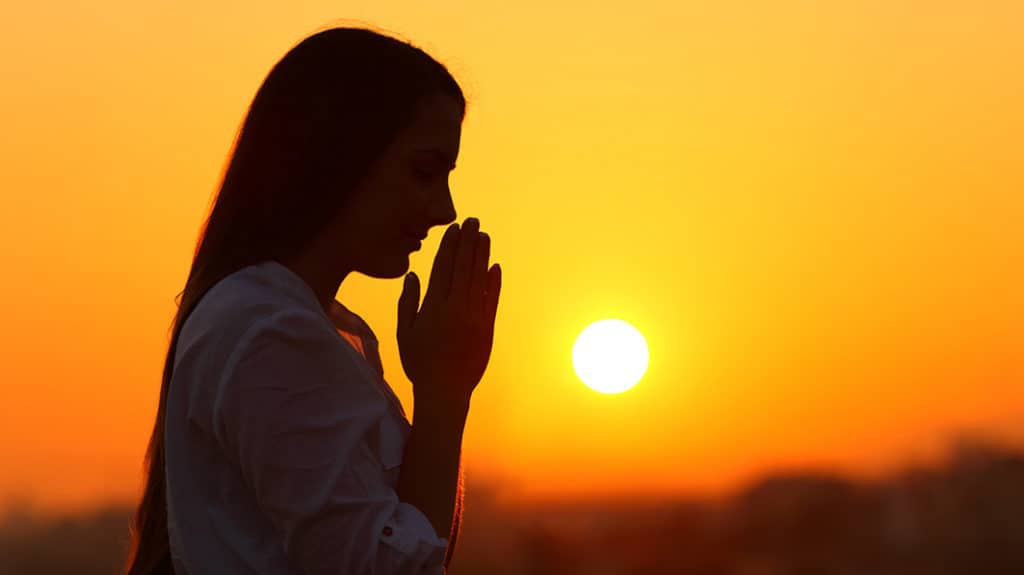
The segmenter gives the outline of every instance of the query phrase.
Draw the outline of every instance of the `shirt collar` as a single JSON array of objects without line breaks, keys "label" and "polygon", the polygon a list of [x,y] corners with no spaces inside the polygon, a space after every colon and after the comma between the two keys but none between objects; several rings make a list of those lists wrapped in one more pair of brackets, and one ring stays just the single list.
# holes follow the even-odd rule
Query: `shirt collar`
[{"label": "shirt collar", "polygon": [[268,260],[256,265],[263,271],[270,275],[276,285],[284,289],[297,298],[310,309],[314,309],[326,318],[338,329],[377,341],[375,335],[370,327],[363,318],[336,299],[329,304],[329,309],[325,311],[322,307],[313,289],[297,274],[286,266],[275,260]]}]

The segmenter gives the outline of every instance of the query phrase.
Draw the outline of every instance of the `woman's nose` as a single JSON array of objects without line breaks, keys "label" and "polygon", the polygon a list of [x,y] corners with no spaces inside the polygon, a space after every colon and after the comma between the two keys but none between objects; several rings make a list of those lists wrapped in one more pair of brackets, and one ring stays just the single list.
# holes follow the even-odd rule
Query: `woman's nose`
[{"label": "woman's nose", "polygon": [[450,191],[444,195],[444,200],[440,202],[436,202],[432,207],[431,220],[431,225],[447,225],[457,220],[457,215],[451,195]]}]

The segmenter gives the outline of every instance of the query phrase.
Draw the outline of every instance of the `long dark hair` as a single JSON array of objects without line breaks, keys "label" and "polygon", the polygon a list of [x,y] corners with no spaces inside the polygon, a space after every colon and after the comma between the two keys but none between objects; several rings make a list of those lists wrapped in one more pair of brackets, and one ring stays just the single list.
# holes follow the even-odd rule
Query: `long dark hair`
[{"label": "long dark hair", "polygon": [[285,261],[307,245],[342,207],[348,194],[403,128],[411,122],[421,99],[438,92],[454,97],[465,113],[466,102],[461,89],[444,65],[410,43],[364,28],[336,27],[316,32],[293,47],[269,72],[256,94],[239,131],[211,211],[202,228],[184,290],[178,294],[169,347],[166,355],[156,418],[145,457],[145,486],[131,526],[132,544],[124,570],[129,575],[173,574],[167,525],[164,434],[167,397],[180,329],[202,296],[220,280],[244,267],[267,260]]}]

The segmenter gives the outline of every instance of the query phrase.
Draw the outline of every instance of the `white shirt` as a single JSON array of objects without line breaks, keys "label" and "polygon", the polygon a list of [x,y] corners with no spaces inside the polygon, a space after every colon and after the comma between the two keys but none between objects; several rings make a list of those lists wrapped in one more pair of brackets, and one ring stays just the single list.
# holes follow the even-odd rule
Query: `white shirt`
[{"label": "white shirt", "polygon": [[335,300],[327,313],[303,279],[277,261],[266,261],[226,276],[204,295],[180,330],[167,401],[165,434],[168,523],[172,559],[177,575],[230,574],[342,575],[442,574],[448,538],[438,536],[428,518],[418,508],[399,500],[395,491],[404,448],[411,426],[396,396],[384,379],[374,333],[360,317]]}]

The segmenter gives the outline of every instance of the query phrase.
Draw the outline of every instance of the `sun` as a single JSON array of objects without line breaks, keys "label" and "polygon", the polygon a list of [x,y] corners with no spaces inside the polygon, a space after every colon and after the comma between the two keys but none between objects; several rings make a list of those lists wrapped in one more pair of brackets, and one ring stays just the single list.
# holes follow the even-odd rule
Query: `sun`
[{"label": "sun", "polygon": [[643,377],[648,365],[649,356],[646,340],[640,332],[627,322],[617,319],[604,319],[590,324],[578,335],[572,349],[572,361],[575,372],[582,382],[596,391],[607,394],[621,393],[633,387]]}]

